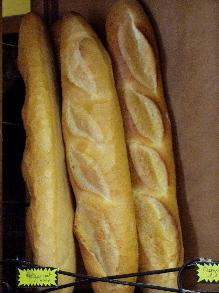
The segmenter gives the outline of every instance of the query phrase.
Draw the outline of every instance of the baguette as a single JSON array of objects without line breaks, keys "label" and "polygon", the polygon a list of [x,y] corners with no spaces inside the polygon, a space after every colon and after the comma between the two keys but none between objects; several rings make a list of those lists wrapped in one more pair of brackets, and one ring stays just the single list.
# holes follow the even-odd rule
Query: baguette
[{"label": "baguette", "polygon": [[[153,30],[149,21],[143,10],[137,2],[129,0],[119,0],[112,7],[107,17],[106,25],[107,41],[113,64],[117,88],[121,106],[129,157],[129,162],[131,173],[132,185],[135,201],[137,226],[139,242],[139,260],[140,270],[144,271],[176,267],[182,264],[183,258],[183,249],[180,222],[176,197],[175,167],[172,147],[171,128],[164,96],[158,57],[157,47]],[[168,287],[176,287],[176,273],[144,277],[145,282]]]},{"label": "baguette", "polygon": [[[63,100],[62,122],[68,169],[76,200],[75,231],[80,247],[86,270],[89,274],[100,277],[117,274],[129,273],[137,270],[138,266],[137,237],[134,204],[131,188],[131,183],[121,115],[113,77],[111,63],[108,55],[91,27],[78,14],[71,14],[64,18],[61,25],[60,52]],[[121,292],[125,293],[134,292],[132,287],[103,283],[92,283],[95,293]]]},{"label": "baguette", "polygon": [[[32,261],[36,264],[44,266],[51,266],[75,273],[75,257],[73,233],[73,206],[72,206],[70,185],[67,176],[67,171],[65,163],[64,148],[61,130],[61,126],[53,56],[46,30],[40,18],[32,13],[23,17],[19,34],[19,43],[18,66],[24,80],[26,89],[26,94],[25,103],[22,112],[22,116],[27,137],[22,164],[22,171],[30,196],[30,206],[27,211],[26,221],[27,231],[33,257]],[[60,284],[72,281],[72,278],[64,276],[59,276]],[[61,292],[72,292],[72,288],[65,288]]]}]

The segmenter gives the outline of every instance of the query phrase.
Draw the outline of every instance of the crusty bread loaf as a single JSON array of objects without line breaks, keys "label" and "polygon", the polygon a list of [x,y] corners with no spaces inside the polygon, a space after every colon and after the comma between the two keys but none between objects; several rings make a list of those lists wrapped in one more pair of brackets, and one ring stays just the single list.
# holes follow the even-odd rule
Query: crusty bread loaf
[{"label": "crusty bread loaf", "polygon": [[[121,106],[128,149],[133,191],[135,199],[137,225],[140,251],[139,256],[140,270],[143,271],[173,267],[180,265],[183,259],[183,251],[181,231],[176,197],[175,168],[172,147],[171,128],[164,97],[155,38],[151,25],[143,10],[137,2],[129,0],[119,0],[112,7],[107,18],[106,26],[108,45],[112,58],[115,74],[116,83]],[[144,278],[146,282],[164,286],[176,287],[176,274],[152,276]]]},{"label": "crusty bread loaf", "polygon": [[[137,240],[134,205],[131,187],[131,183],[121,115],[113,77],[111,63],[108,55],[92,29],[79,15],[71,14],[64,18],[61,26],[60,51],[61,68],[63,99],[62,122],[68,169],[71,181],[77,202],[75,224],[75,231],[80,247],[87,272],[92,275],[101,276],[133,272],[137,270]],[[121,292],[133,292],[133,288],[125,286],[100,283],[94,283],[93,287],[96,293]]]},{"label": "crusty bread loaf", "polygon": [[[30,196],[30,206],[27,211],[26,225],[33,255],[33,262],[40,265],[56,267],[68,271],[75,271],[75,258],[73,234],[73,208],[71,200],[71,192],[66,169],[60,117],[56,85],[55,70],[53,62],[53,55],[45,28],[40,18],[33,14],[29,14],[23,17],[19,34],[19,46],[18,65],[25,83],[26,91],[26,97],[22,114],[27,137],[24,155],[22,165],[22,171]],[[72,281],[72,278],[59,276],[60,284]],[[62,292],[72,292],[72,288],[62,289]]]}]

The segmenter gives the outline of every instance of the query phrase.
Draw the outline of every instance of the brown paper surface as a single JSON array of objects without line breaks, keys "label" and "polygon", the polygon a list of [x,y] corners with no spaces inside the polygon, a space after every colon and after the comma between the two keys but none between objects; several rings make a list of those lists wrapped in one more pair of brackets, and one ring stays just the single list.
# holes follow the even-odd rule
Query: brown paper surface
[{"label": "brown paper surface", "polygon": [[[161,57],[161,62],[167,98],[174,134],[174,146],[177,169],[178,199],[182,226],[186,259],[199,256],[219,259],[219,124],[219,12],[219,0],[144,0],[143,3],[146,10],[151,16],[158,39]],[[104,19],[109,8],[114,1],[92,0],[83,0],[67,1],[61,0],[59,4],[59,12],[60,16],[72,10],[81,13],[94,27],[100,36],[104,39]]]},{"label": "brown paper surface", "polygon": [[155,20],[160,42],[162,65],[174,134],[175,150],[177,169],[178,199],[180,210],[186,258],[201,256],[219,259],[219,130],[219,32],[219,2],[202,0],[182,1],[173,0],[157,1],[148,0],[147,5]]}]

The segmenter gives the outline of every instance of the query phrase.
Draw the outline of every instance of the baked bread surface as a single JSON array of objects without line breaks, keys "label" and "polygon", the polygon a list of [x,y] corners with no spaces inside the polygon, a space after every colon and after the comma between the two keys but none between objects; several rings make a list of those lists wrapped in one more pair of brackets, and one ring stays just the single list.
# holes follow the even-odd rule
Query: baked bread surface
[{"label": "baked bread surface", "polygon": [[[62,120],[68,168],[70,178],[76,198],[77,205],[75,223],[75,231],[80,247],[87,272],[92,275],[101,276],[128,273],[137,271],[138,267],[137,240],[134,204],[131,188],[131,184],[122,121],[117,94],[115,88],[110,59],[95,33],[82,17],[76,14],[71,14],[64,18],[61,25],[60,52],[63,99]],[[133,292],[135,288],[104,283],[92,283],[95,293],[120,292]]]},{"label": "baked bread surface", "polygon": [[[139,264],[142,271],[176,267],[182,264],[183,258],[183,247],[176,195],[176,186],[175,169],[172,145],[171,127],[164,96],[156,43],[154,33],[149,20],[140,6],[136,1],[126,0],[119,0],[112,7],[107,17],[106,28],[108,45],[113,64],[117,88],[121,106],[129,157],[129,164],[131,172],[132,185],[135,201],[137,226],[139,242]],[[144,277],[144,282],[170,287],[176,287],[176,273]]]},{"label": "baked bread surface", "polygon": [[[31,13],[23,17],[19,34],[19,45],[18,66],[25,83],[26,93],[22,116],[26,133],[26,142],[22,165],[22,172],[30,197],[30,205],[27,210],[26,223],[28,237],[33,257],[32,261],[38,265],[55,267],[66,271],[75,272],[75,257],[73,233],[73,208],[71,198],[71,192],[66,169],[60,117],[58,96],[56,86],[56,80],[52,49],[51,49],[46,30],[40,18],[36,15]],[[59,275],[59,284],[70,282],[72,278]],[[72,288],[67,288],[60,291],[63,292],[72,292]]]}]

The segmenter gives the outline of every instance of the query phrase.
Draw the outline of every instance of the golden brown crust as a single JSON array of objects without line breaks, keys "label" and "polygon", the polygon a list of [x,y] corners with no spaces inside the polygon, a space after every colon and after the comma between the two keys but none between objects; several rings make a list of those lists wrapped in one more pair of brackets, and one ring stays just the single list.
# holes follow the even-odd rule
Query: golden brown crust
[{"label": "golden brown crust", "polygon": [[[68,271],[75,271],[75,258],[73,234],[73,208],[71,200],[71,193],[66,171],[64,151],[61,129],[60,117],[56,87],[55,71],[52,51],[49,42],[46,30],[40,18],[33,14],[29,14],[23,17],[19,34],[19,46],[18,65],[25,83],[26,91],[26,96],[22,114],[25,130],[27,135],[25,148],[22,165],[22,171],[30,196],[30,206],[27,211],[27,217],[26,221],[28,237],[30,241],[31,248],[33,255],[33,260],[36,264],[56,267]],[[66,277],[60,277],[60,284],[66,283],[73,279]],[[62,292],[72,292],[72,288],[66,288]]]},{"label": "golden brown crust", "polygon": [[[112,73],[111,63],[108,55],[92,29],[79,15],[72,14],[64,17],[61,28],[61,67],[63,98],[63,129],[68,167],[70,178],[76,197],[77,204],[75,224],[75,231],[79,242],[87,273],[102,276],[132,272],[137,270],[137,237],[136,233],[134,209],[129,170],[120,110]],[[109,292],[134,292],[132,287],[95,283],[93,287],[96,293]]]},{"label": "golden brown crust", "polygon": [[[175,170],[172,146],[171,129],[164,96],[155,37],[150,23],[143,10],[137,2],[129,0],[119,0],[112,7],[107,18],[106,29],[109,49],[112,57],[124,123],[127,143],[129,154],[132,183],[136,206],[137,227],[139,236],[140,256],[140,270],[150,270],[179,266],[183,259],[183,251],[181,231],[176,198]],[[144,278],[148,282],[152,281],[159,285],[174,287],[177,279],[172,275],[162,277]]]}]

